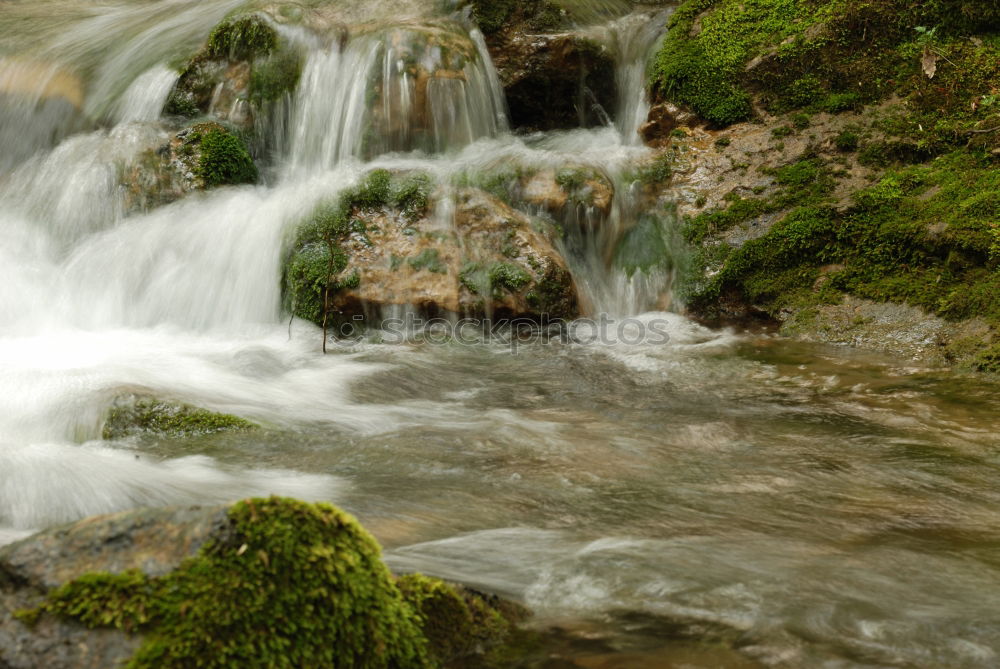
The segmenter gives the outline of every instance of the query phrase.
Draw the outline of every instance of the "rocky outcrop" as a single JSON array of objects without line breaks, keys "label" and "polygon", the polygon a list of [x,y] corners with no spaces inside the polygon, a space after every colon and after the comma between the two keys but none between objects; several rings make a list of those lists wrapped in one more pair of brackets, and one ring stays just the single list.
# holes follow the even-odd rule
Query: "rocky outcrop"
[{"label": "rocky outcrop", "polygon": [[155,149],[146,151],[125,166],[121,177],[126,209],[130,211],[145,211],[177,200],[192,192],[221,185],[255,183],[258,178],[258,171],[248,149],[241,138],[217,122],[204,122],[189,126],[170,137],[168,141]]},{"label": "rocky outcrop", "polygon": [[419,575],[394,578],[381,561],[379,545],[351,517],[333,507],[275,498],[243,501],[230,507],[146,509],[98,517],[41,533],[0,549],[0,666],[11,669],[103,669],[128,663],[133,667],[246,666],[323,666],[408,667],[469,666],[470,658],[504,642],[514,621],[526,615],[521,607]]},{"label": "rocky outcrop", "polygon": [[446,197],[453,201],[442,207],[431,199],[431,186],[426,177],[375,171],[358,188],[342,195],[338,202],[321,206],[303,225],[286,268],[286,291],[293,313],[318,323],[331,314],[340,319],[362,314],[375,318],[394,307],[413,306],[426,315],[493,316],[543,318],[572,318],[578,314],[577,294],[569,270],[555,247],[557,230],[551,223],[525,215],[492,194],[473,187],[461,187]]}]

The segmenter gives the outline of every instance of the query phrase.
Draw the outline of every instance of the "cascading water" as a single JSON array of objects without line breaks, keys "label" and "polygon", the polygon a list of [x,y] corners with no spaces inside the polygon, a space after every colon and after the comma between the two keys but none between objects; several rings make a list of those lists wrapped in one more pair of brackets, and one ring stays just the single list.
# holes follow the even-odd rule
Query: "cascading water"
[{"label": "cascading water", "polygon": [[[636,138],[648,107],[640,81],[667,16],[662,13],[608,19],[621,2],[586,3],[603,25],[580,28],[616,55],[619,105],[609,126],[520,136],[510,133],[501,85],[481,35],[461,14],[442,13],[431,2],[303,3],[287,11],[322,8],[314,25],[277,27],[305,56],[299,86],[255,119],[271,159],[267,185],[218,188],[146,212],[129,206],[120,177],[170,141],[178,121],[160,114],[183,62],[230,11],[271,8],[236,0],[93,3],[46,0],[0,9],[0,544],[44,526],[133,506],[215,502],[268,492],[338,502],[359,515],[386,546],[390,565],[455,579],[526,600],[546,620],[580,632],[559,651],[587,666],[935,666],[992,666],[998,656],[995,625],[997,499],[991,424],[1000,400],[980,382],[912,376],[905,366],[713,332],[666,312],[673,275],[670,202],[647,203],[634,171],[652,155]],[[324,357],[315,325],[285,319],[280,274],[288,240],[304,218],[375,168],[427,172],[436,184],[433,235],[456,226],[457,196],[469,175],[511,173],[497,182],[507,202],[541,220],[548,213],[527,203],[523,175],[536,173],[608,184],[611,202],[574,201],[560,212],[561,246],[588,314],[616,315],[619,327],[562,342],[419,345],[345,341]],[[262,426],[247,434],[103,439],[108,407],[130,395],[146,395],[241,416]],[[630,343],[636,329],[667,333],[670,343]],[[975,407],[956,402],[955,385],[981,400]],[[397,304],[387,315],[415,313],[418,306]],[[960,537],[971,552],[956,552],[947,537]]]}]

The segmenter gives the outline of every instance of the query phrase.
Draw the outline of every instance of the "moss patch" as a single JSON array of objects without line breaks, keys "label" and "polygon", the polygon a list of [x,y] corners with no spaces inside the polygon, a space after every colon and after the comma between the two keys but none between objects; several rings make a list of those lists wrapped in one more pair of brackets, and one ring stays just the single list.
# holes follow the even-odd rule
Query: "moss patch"
[{"label": "moss patch", "polygon": [[171,403],[149,397],[138,397],[114,406],[109,412],[105,421],[102,433],[103,439],[115,439],[138,433],[149,433],[179,437],[202,435],[226,431],[243,431],[257,429],[257,425],[236,416],[214,412],[183,404]]},{"label": "moss patch", "polygon": [[[704,118],[719,127],[751,118],[754,102],[776,113],[804,107],[813,111],[841,112],[896,94],[927,113],[947,110],[971,114],[975,107],[965,92],[988,96],[999,66],[995,41],[990,35],[973,42],[967,39],[971,32],[994,30],[1000,17],[1000,5],[963,0],[937,0],[920,3],[891,0],[687,0],[672,17],[669,33],[651,71],[651,87],[659,97],[687,105]],[[922,72],[921,57],[929,51],[940,60],[937,76],[932,80]],[[938,124],[917,121],[926,131]]]},{"label": "moss patch", "polygon": [[206,47],[206,54],[210,59],[247,60],[269,55],[278,45],[278,34],[262,17],[254,15],[233,18],[218,25],[209,36]]},{"label": "moss patch", "polygon": [[258,179],[258,170],[245,143],[236,135],[226,130],[217,124],[204,124],[195,127],[189,141],[200,143],[200,156],[196,169],[196,175],[202,179],[206,187],[211,187],[228,184],[240,184],[255,183]]}]

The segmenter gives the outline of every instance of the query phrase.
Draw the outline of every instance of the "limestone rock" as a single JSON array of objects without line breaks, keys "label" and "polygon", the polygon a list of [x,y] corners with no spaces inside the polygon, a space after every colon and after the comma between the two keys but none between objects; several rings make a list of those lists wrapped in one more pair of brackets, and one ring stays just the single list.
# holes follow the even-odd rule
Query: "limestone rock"
[{"label": "limestone rock", "polygon": [[646,122],[640,127],[639,132],[646,144],[652,147],[661,148],[669,145],[672,131],[681,127],[697,127],[705,124],[696,115],[672,103],[658,103],[651,108]]}]

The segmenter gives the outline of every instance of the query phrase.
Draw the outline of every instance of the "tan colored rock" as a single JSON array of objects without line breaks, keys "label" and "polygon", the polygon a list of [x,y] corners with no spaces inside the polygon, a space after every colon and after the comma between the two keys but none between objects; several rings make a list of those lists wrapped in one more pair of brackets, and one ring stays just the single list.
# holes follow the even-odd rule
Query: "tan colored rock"
[{"label": "tan colored rock", "polygon": [[554,231],[540,224],[483,191],[469,188],[457,192],[453,224],[428,215],[412,222],[394,211],[363,215],[366,233],[352,235],[343,246],[350,257],[343,275],[357,274],[360,280],[357,288],[339,292],[333,298],[333,308],[345,315],[398,306],[415,306],[428,316],[448,313],[469,316],[495,315],[537,317],[542,314],[563,318],[578,316],[577,295],[569,270],[554,246]]}]

